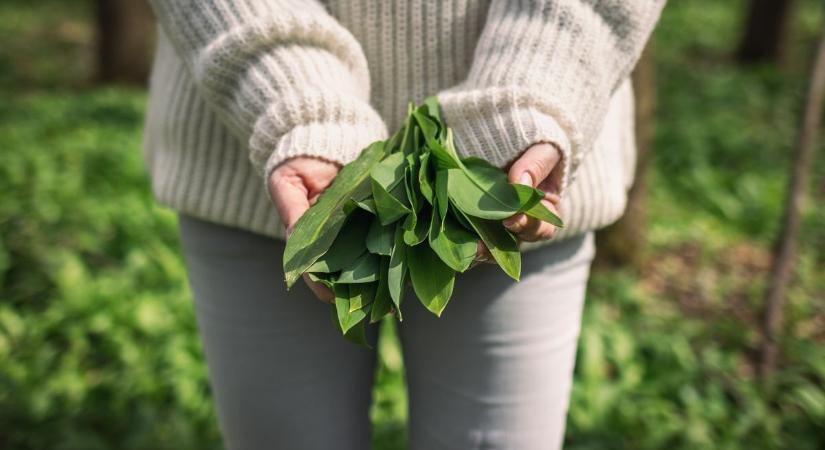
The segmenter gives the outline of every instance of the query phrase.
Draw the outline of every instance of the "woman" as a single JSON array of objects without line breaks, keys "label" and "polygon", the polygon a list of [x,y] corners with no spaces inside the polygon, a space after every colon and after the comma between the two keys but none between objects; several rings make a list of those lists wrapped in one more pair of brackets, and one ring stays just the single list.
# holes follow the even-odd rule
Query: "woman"
[{"label": "woman", "polygon": [[354,159],[362,148],[400,126],[408,103],[436,93],[461,154],[482,157],[507,170],[511,181],[534,185],[548,192],[547,206],[564,212],[567,225],[562,231],[521,215],[506,220],[504,225],[536,249],[525,253],[522,281],[514,284],[493,265],[481,265],[460,276],[450,306],[440,320],[411,304],[400,328],[410,393],[411,449],[549,449],[561,447],[586,281],[594,250],[590,232],[620,217],[633,170],[632,96],[627,78],[659,15],[663,0],[454,0],[440,1],[152,0],[160,27],[145,134],[146,157],[158,201],[179,211],[182,240],[223,437],[228,449],[361,449],[369,447],[369,407],[375,353],[345,342],[330,324],[327,306],[312,298],[330,299],[317,285],[285,291],[281,266],[283,239],[301,215],[334,178],[340,166]]}]

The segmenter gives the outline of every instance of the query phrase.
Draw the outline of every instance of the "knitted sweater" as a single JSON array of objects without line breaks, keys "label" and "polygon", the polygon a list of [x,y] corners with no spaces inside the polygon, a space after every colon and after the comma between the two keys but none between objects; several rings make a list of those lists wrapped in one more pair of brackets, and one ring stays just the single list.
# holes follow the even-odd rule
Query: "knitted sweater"
[{"label": "knitted sweater", "polygon": [[191,216],[280,238],[284,231],[263,182],[274,167],[292,156],[309,155],[344,164],[350,162],[372,141],[383,139],[403,121],[408,104],[437,93],[447,125],[453,128],[458,153],[482,157],[503,168],[533,143],[552,142],[563,152],[563,213],[566,225],[557,239],[605,226],[622,215],[635,164],[633,128],[633,99],[628,77],[657,19],[665,0],[326,0],[150,0],[160,24],[144,137],[145,157],[157,200]]}]

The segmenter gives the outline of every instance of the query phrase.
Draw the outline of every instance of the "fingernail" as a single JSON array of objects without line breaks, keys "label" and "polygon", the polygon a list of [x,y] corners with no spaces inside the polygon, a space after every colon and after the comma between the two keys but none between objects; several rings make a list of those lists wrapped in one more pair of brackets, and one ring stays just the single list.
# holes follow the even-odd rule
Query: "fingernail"
[{"label": "fingernail", "polygon": [[519,184],[531,186],[532,188],[533,184],[533,181],[531,176],[528,172],[524,172],[521,176],[519,180]]}]

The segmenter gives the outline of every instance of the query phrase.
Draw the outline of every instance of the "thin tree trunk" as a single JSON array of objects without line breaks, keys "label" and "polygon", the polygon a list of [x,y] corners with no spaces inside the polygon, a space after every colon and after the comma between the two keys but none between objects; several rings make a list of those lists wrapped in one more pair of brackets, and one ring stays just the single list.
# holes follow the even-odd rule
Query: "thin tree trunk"
[{"label": "thin tree trunk", "polygon": [[145,0],[97,0],[98,42],[98,77],[100,81],[144,85],[147,81],[151,64],[154,36],[153,16],[149,7]]},{"label": "thin tree trunk", "polygon": [[597,233],[597,251],[596,265],[609,267],[618,266],[629,266],[639,269],[643,263],[647,228],[646,206],[647,202],[647,189],[646,176],[650,158],[650,151],[655,109],[655,72],[652,47],[650,43],[643,53],[632,75],[636,106],[635,111],[635,131],[637,143],[637,159],[634,183],[628,193],[628,201],[625,213],[622,218],[612,225]]},{"label": "thin tree trunk", "polygon": [[825,94],[825,29],[823,29],[811,72],[805,108],[796,146],[796,154],[791,176],[782,230],[776,243],[773,266],[769,281],[769,286],[765,301],[764,326],[764,340],[761,353],[760,372],[764,377],[775,370],[779,351],[778,342],[783,322],[783,309],[787,288],[794,268],[797,250],[797,243],[801,219],[800,209],[804,198],[810,172],[810,164],[815,147],[816,137],[822,114],[823,101]]},{"label": "thin tree trunk", "polygon": [[779,65],[783,60],[789,19],[791,15],[793,0],[751,0],[745,25],[744,33],[737,52],[737,58],[740,62],[747,63],[770,62]]}]

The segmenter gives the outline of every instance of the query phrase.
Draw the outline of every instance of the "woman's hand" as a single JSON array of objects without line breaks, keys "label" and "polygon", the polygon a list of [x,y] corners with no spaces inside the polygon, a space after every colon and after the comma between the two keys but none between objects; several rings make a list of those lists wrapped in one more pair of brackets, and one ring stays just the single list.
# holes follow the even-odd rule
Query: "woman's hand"
[{"label": "woman's hand", "polygon": [[[545,197],[541,201],[549,210],[561,217],[559,192],[561,181],[561,170],[554,170],[561,161],[561,153],[554,145],[546,143],[539,143],[528,148],[511,166],[508,172],[509,182],[529,185],[545,192]],[[555,233],[556,229],[554,225],[520,213],[502,221],[506,228],[513,233],[522,241],[532,242],[551,239]]]},{"label": "woman's hand", "polygon": [[[331,184],[338,172],[340,167],[336,164],[316,158],[308,157],[296,157],[287,160],[278,166],[270,175],[268,186],[279,215],[285,226],[288,239],[297,221],[316,200],[321,193]],[[331,291],[321,284],[312,281],[304,274],[303,279],[314,294],[321,300],[327,302],[331,302],[335,299]]]},{"label": "woman's hand", "polygon": [[[508,178],[510,182],[533,186],[546,193],[542,202],[548,209],[557,215],[561,217],[559,192],[561,181],[561,170],[555,170],[561,161],[561,153],[554,145],[547,143],[541,143],[530,146],[508,169]],[[555,235],[556,227],[549,223],[519,213],[502,221],[506,228],[514,234],[521,241],[532,242],[551,239]],[[479,243],[478,261],[493,261],[488,250],[483,243]]]}]

